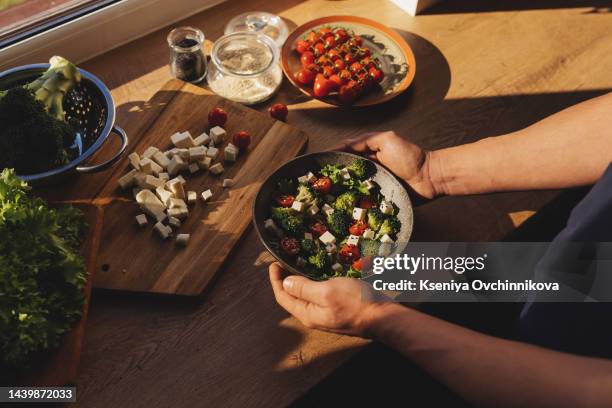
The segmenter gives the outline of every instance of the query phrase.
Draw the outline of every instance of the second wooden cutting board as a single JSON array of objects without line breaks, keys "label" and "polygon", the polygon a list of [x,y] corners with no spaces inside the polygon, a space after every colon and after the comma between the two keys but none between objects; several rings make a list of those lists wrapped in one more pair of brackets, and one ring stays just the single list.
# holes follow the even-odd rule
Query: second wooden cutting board
[{"label": "second wooden cutting board", "polygon": [[[184,248],[177,246],[172,239],[162,241],[152,229],[152,224],[142,229],[136,226],[134,217],[141,212],[129,192],[121,191],[116,182],[128,170],[128,159],[123,159],[93,202],[104,208],[104,218],[97,264],[98,271],[93,285],[97,288],[193,296],[201,294],[225,261],[251,223],[251,206],[259,187],[266,177],[282,163],[296,156],[306,145],[307,137],[303,132],[251,109],[224,99],[201,88],[175,80],[169,82],[145,106],[163,106],[159,115],[142,115],[148,122],[138,126],[136,134],[130,134],[130,150],[142,154],[147,147],[155,146],[162,150],[170,147],[170,136],[177,131],[189,130],[194,137],[208,130],[207,113],[216,106],[224,107],[229,117],[226,127],[229,139],[233,133],[243,130],[250,132],[253,139],[247,153],[241,153],[237,162],[229,164],[224,162],[225,171],[220,177],[202,171],[194,175],[184,174],[187,181],[186,189],[198,192],[198,201],[190,209],[190,214],[177,232],[191,234],[190,243]],[[199,195],[210,187],[214,195],[210,202],[204,203]],[[236,185],[226,190],[221,186],[223,178],[233,178]]]}]

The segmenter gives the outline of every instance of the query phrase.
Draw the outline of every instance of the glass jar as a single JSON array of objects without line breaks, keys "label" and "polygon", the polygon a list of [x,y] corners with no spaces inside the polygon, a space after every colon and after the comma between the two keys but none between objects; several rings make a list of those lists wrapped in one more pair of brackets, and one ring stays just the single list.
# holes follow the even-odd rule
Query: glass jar
[{"label": "glass jar", "polygon": [[167,37],[168,44],[170,48],[170,67],[172,75],[176,78],[191,83],[197,83],[203,80],[207,73],[207,63],[203,48],[205,38],[204,34],[201,30],[190,27],[180,27],[172,30]]},{"label": "glass jar", "polygon": [[257,32],[266,35],[272,39],[280,49],[287,38],[289,33],[288,27],[281,17],[267,12],[248,12],[239,15],[231,19],[226,26],[224,34],[230,34],[236,32]]},{"label": "glass jar", "polygon": [[282,81],[282,72],[279,62],[279,51],[272,39],[262,34],[247,32],[239,32],[225,35],[215,42],[211,54],[211,63],[207,78],[211,90],[221,96],[234,101],[248,105],[264,101],[271,97],[278,89]]}]

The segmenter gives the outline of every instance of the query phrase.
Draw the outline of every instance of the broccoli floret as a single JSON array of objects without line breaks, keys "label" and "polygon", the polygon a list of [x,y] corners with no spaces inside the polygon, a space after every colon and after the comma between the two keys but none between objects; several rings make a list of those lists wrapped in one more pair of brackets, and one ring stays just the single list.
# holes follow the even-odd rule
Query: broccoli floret
[{"label": "broccoli floret", "polygon": [[380,239],[383,235],[387,234],[391,236],[397,233],[401,229],[401,224],[399,220],[395,217],[391,217],[385,219],[382,224],[376,235],[375,239]]},{"label": "broccoli floret", "polygon": [[322,272],[328,269],[330,265],[330,261],[328,257],[326,251],[320,250],[314,254],[308,257],[308,263],[314,267],[318,271]]},{"label": "broccoli floret", "polygon": [[334,207],[339,210],[352,211],[357,204],[359,198],[357,193],[348,191],[342,194],[337,197],[334,203]]},{"label": "broccoli floret", "polygon": [[328,164],[323,167],[320,171],[322,175],[329,177],[333,184],[336,184],[340,183],[341,179],[340,171],[340,167],[336,165],[332,165]]},{"label": "broccoli floret", "polygon": [[307,239],[303,239],[300,244],[301,248],[303,254],[314,254],[317,249],[317,247],[314,241],[315,240]]},{"label": "broccoli floret", "polygon": [[373,230],[374,231],[378,231],[382,224],[384,220],[384,216],[381,211],[377,208],[372,208],[367,210],[367,221],[369,228]]},{"label": "broccoli floret", "polygon": [[347,166],[347,169],[358,178],[361,179],[365,178],[367,173],[367,163],[364,159],[359,159],[354,161],[351,165]]},{"label": "broccoli floret", "polygon": [[300,185],[298,188],[298,192],[295,200],[305,203],[307,207],[317,204],[317,198],[315,194],[311,188],[305,185]]},{"label": "broccoli floret", "polygon": [[351,218],[347,212],[343,210],[335,210],[328,215],[327,219],[329,228],[332,234],[338,238],[344,238],[348,233],[348,229],[350,226]]},{"label": "broccoli floret", "polygon": [[359,245],[360,249],[360,253],[362,257],[366,257],[370,256],[371,257],[378,256],[379,246],[380,248],[380,242],[378,241],[367,239],[361,239]]},{"label": "broccoli floret", "polygon": [[275,221],[287,232],[294,235],[298,234],[304,230],[304,226],[303,219],[300,215],[296,214],[291,208],[277,207],[273,207],[271,215],[273,220]]}]

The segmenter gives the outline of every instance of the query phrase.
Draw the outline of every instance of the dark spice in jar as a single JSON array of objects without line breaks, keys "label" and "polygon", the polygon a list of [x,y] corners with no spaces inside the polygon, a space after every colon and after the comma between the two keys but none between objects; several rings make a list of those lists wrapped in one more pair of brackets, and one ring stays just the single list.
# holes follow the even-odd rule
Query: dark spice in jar
[{"label": "dark spice in jar", "polygon": [[190,38],[184,38],[175,43],[175,47],[171,57],[171,68],[173,73],[176,78],[189,82],[194,82],[202,79],[205,74],[206,67],[205,56],[201,48],[199,47],[195,50],[191,49],[199,45],[199,42]]}]

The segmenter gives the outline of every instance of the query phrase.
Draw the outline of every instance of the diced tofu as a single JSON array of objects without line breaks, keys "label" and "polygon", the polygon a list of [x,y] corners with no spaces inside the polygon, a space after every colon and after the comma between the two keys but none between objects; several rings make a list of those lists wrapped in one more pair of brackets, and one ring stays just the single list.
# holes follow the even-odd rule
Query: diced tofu
[{"label": "diced tofu", "polygon": [[329,244],[335,244],[336,240],[335,236],[328,231],[327,231],[319,237],[319,239],[322,243],[326,245]]},{"label": "diced tofu", "polygon": [[175,147],[171,149],[163,153],[167,156],[169,160],[170,159],[175,155],[178,154],[179,150],[179,149]]},{"label": "diced tofu", "polygon": [[189,161],[192,162],[196,162],[202,160],[205,156],[207,149],[205,146],[196,146],[198,147],[193,147],[188,150],[189,152]]},{"label": "diced tofu", "polygon": [[187,217],[189,213],[188,209],[185,207],[181,207],[177,208],[172,208],[167,210],[168,216],[180,219],[183,219]]},{"label": "diced tofu", "polygon": [[211,190],[209,189],[201,193],[201,198],[202,196],[203,201],[207,202],[211,197],[212,199],[213,194]]},{"label": "diced tofu", "polygon": [[298,212],[303,212],[305,208],[305,203],[304,203],[300,201],[294,201],[291,207],[294,210]]},{"label": "diced tofu", "polygon": [[226,131],[222,128],[218,126],[216,126],[211,129],[210,130],[210,136],[212,140],[215,144],[220,144],[223,142],[226,135]]},{"label": "diced tofu", "polygon": [[166,172],[161,172],[163,173],[159,173],[158,178],[166,182],[169,180],[169,174]]},{"label": "diced tofu", "polygon": [[316,215],[319,211],[319,207],[315,204],[314,204],[309,207],[307,212],[312,216]]},{"label": "diced tofu", "polygon": [[394,240],[387,234],[385,234],[381,237],[380,241],[383,243],[388,243],[393,244],[394,242]]},{"label": "diced tofu", "polygon": [[138,226],[142,227],[148,224],[148,222],[145,214],[140,214],[135,217],[136,222],[138,225]]},{"label": "diced tofu", "polygon": [[176,238],[176,242],[178,245],[185,246],[187,245],[190,237],[190,234],[178,234]]},{"label": "diced tofu", "polygon": [[210,140],[210,136],[205,132],[203,132],[203,133],[194,139],[193,142],[194,146],[199,146],[208,144]]},{"label": "diced tofu", "polygon": [[351,176],[349,170],[346,168],[344,168],[340,170],[340,174],[343,179],[347,180],[351,178]]},{"label": "diced tofu", "polygon": [[313,236],[312,233],[310,233],[306,232],[305,234],[304,232],[304,239],[307,240],[313,240]]},{"label": "diced tofu", "polygon": [[386,256],[390,255],[393,249],[393,244],[389,243],[382,243],[379,248],[378,251],[378,255],[381,256]]},{"label": "diced tofu", "polygon": [[185,148],[183,149],[178,149],[178,150],[177,154],[180,156],[183,161],[188,162],[190,156],[189,149]]},{"label": "diced tofu", "polygon": [[160,173],[164,172],[164,168],[163,168],[155,162],[151,160],[150,163],[151,169],[151,173],[155,176],[157,177]]},{"label": "diced tofu", "polygon": [[375,232],[372,230],[368,228],[369,229],[366,229],[362,235],[363,238],[366,239],[374,239],[375,235]]},{"label": "diced tofu", "polygon": [[372,190],[372,189],[376,188],[377,185],[373,181],[368,179],[363,182],[363,186],[368,190]]},{"label": "diced tofu", "polygon": [[159,151],[158,151],[153,154],[152,159],[160,166],[165,169],[167,168],[170,162],[170,160],[163,152]]},{"label": "diced tofu", "polygon": [[221,174],[224,170],[224,168],[222,164],[220,163],[216,163],[209,168],[209,171],[214,174],[217,175]]},{"label": "diced tofu", "polygon": [[166,206],[170,209],[179,208],[187,208],[187,206],[184,200],[177,198],[170,197],[166,202]]},{"label": "diced tofu", "polygon": [[209,147],[206,152],[206,156],[212,158],[212,159],[216,159],[219,153],[219,149],[215,147]]},{"label": "diced tofu", "polygon": [[141,159],[138,153],[134,152],[129,155],[128,154],[128,158],[132,167],[137,170],[140,170],[140,165],[139,163]]},{"label": "diced tofu", "polygon": [[152,191],[148,190],[141,190],[136,196],[136,200],[140,207],[147,213],[151,216],[154,217],[165,210],[165,206],[156,196]]},{"label": "diced tofu", "polygon": [[178,176],[174,178],[179,181],[180,181],[183,186],[185,186],[186,182],[186,180],[182,175],[178,175]]},{"label": "diced tofu", "polygon": [[165,221],[167,217],[166,213],[162,212],[160,212],[155,215],[155,217],[157,222],[161,222]]},{"label": "diced tofu", "polygon": [[234,148],[232,148],[228,146],[224,150],[224,160],[227,161],[235,162],[237,160],[238,154],[238,150]]},{"label": "diced tofu", "polygon": [[380,205],[380,211],[384,214],[389,215],[393,214],[394,210],[393,205],[390,201],[382,201]]},{"label": "diced tofu", "polygon": [[168,167],[167,166],[167,171],[170,176],[174,176],[180,172],[186,169],[187,165],[179,155],[175,155],[170,161]]},{"label": "diced tofu", "polygon": [[224,179],[223,182],[223,187],[225,188],[229,188],[233,186],[234,184],[234,180],[232,179]]},{"label": "diced tofu", "polygon": [[178,180],[173,181],[169,182],[168,186],[169,190],[173,193],[174,197],[177,198],[184,200],[185,198],[185,194],[183,184]]},{"label": "diced tofu", "polygon": [[307,261],[303,258],[302,257],[298,257],[296,260],[296,265],[299,267],[303,267],[307,265]]},{"label": "diced tofu", "polygon": [[158,187],[154,190],[157,196],[162,203],[166,203],[169,199],[173,197],[173,193],[167,190],[163,187]]},{"label": "diced tofu", "polygon": [[173,217],[169,217],[168,222],[171,227],[175,228],[179,228],[181,225],[181,221],[177,218]]},{"label": "diced tofu", "polygon": [[200,168],[204,170],[208,170],[212,163],[212,160],[214,160],[210,157],[205,157],[204,159],[198,162],[198,164],[200,167]]},{"label": "diced tofu", "polygon": [[339,263],[336,263],[331,266],[332,270],[336,272],[339,272],[343,270],[343,266]]},{"label": "diced tofu", "polygon": [[367,211],[368,210],[356,207],[353,210],[352,215],[354,220],[361,221],[365,219]]},{"label": "diced tofu", "polygon": [[336,252],[337,248],[335,243],[329,243],[331,244],[326,244],[325,249],[328,254],[331,254]]},{"label": "diced tofu", "polygon": [[159,149],[153,146],[151,146],[146,149],[141,158],[152,159],[155,153],[159,152]]},{"label": "diced tofu", "polygon": [[193,174],[197,173],[200,169],[199,165],[196,163],[191,163],[190,165],[189,163],[188,169],[191,174]]},{"label": "diced tofu", "polygon": [[134,187],[132,190],[132,194],[135,201],[136,199],[136,197],[139,192],[143,190],[141,187]]},{"label": "diced tofu", "polygon": [[178,148],[188,148],[193,146],[193,140],[189,132],[181,132],[179,133],[175,133],[175,134],[171,136],[171,140],[174,145]]},{"label": "diced tofu", "polygon": [[171,228],[170,228],[166,226],[161,222],[157,222],[154,227],[154,229],[162,239],[166,239],[170,236],[171,232]]},{"label": "diced tofu", "polygon": [[140,160],[139,164],[140,168],[140,171],[145,174],[152,174],[152,162],[150,159],[144,158]]},{"label": "diced tofu", "polygon": [[188,204],[195,204],[197,200],[197,193],[194,191],[188,191],[187,194],[187,200]]},{"label": "diced tofu", "polygon": [[356,235],[350,235],[348,239],[347,240],[347,244],[349,245],[353,245],[357,246],[359,243],[359,241],[360,237]]},{"label": "diced tofu", "polygon": [[144,179],[143,184],[144,188],[147,188],[153,190],[159,187],[163,187],[165,183],[164,181],[158,178],[151,175],[146,175]]},{"label": "diced tofu", "polygon": [[132,169],[131,171],[127,173],[118,180],[118,182],[121,188],[125,190],[133,186],[136,180],[135,178],[138,173],[139,175],[139,171],[135,169]]},{"label": "diced tofu", "polygon": [[327,203],[323,205],[322,209],[324,213],[328,216],[335,211],[334,210],[334,209]]}]

